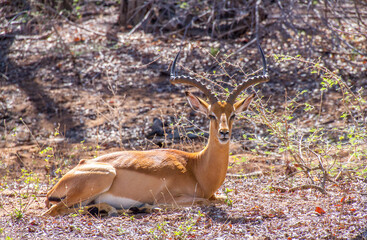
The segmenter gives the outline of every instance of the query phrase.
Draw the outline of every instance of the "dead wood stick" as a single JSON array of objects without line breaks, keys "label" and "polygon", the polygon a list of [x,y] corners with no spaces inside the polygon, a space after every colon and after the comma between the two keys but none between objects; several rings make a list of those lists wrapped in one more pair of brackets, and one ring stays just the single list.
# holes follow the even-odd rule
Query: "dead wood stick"
[{"label": "dead wood stick", "polygon": [[151,12],[152,12],[152,8],[151,10],[149,10],[141,21],[126,35],[129,36],[135,32],[148,18]]},{"label": "dead wood stick", "polygon": [[303,185],[290,188],[289,189],[275,186],[272,186],[273,189],[278,190],[282,192],[295,192],[296,190],[300,190],[313,189],[317,190],[324,194],[329,195],[322,187],[312,184],[307,184]]},{"label": "dead wood stick", "polygon": [[42,40],[46,39],[52,35],[53,31],[47,31],[47,32],[39,36],[31,36],[15,34],[7,34],[1,36],[4,38],[13,38],[18,41],[27,40]]},{"label": "dead wood stick", "polygon": [[253,172],[246,174],[227,174],[227,177],[234,178],[245,178],[249,177],[260,176],[264,175],[264,172],[262,171],[255,171],[257,172]]},{"label": "dead wood stick", "polygon": [[52,12],[56,15],[62,17],[65,21],[71,25],[89,32],[91,32],[95,34],[100,36],[104,36],[105,37],[107,33],[105,32],[99,32],[82,26],[73,22],[66,17],[59,13],[54,9],[46,5],[36,1],[34,4],[40,6],[38,7],[44,8]]},{"label": "dead wood stick", "polygon": [[302,170],[291,173],[283,179],[279,180],[276,184],[279,184],[284,181],[296,175],[297,174],[302,173],[306,173],[308,171],[314,171],[319,169],[319,167],[317,167],[307,170]]}]

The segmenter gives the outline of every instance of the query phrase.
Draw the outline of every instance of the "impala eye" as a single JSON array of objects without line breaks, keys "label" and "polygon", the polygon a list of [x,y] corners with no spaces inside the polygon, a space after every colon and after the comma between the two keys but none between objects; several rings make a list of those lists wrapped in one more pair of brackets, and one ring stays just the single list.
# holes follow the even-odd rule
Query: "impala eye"
[{"label": "impala eye", "polygon": [[209,118],[212,120],[216,120],[216,116],[211,114],[210,113]]},{"label": "impala eye", "polygon": [[234,120],[236,116],[234,113],[230,118],[230,120]]}]

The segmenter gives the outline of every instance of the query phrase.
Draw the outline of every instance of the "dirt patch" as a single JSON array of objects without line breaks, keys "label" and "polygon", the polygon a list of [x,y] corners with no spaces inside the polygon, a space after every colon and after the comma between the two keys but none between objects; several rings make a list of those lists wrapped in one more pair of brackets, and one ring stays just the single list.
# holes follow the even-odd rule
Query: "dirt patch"
[{"label": "dirt patch", "polygon": [[[331,87],[325,92],[321,91],[320,77],[300,62],[278,62],[269,56],[288,50],[295,53],[298,41],[282,43],[282,47],[273,38],[278,32],[265,39],[262,45],[269,61],[271,81],[251,90],[261,90],[249,111],[237,118],[233,131],[230,165],[224,185],[218,190],[218,194],[225,196],[226,201],[206,206],[195,206],[146,214],[127,214],[114,218],[97,218],[90,216],[73,215],[55,218],[39,217],[44,210],[45,195],[61,176],[73,167],[82,159],[91,158],[119,150],[142,150],[168,147],[192,152],[201,150],[207,142],[208,120],[192,111],[185,100],[184,91],[194,89],[169,84],[168,68],[182,42],[174,37],[164,41],[152,35],[137,31],[130,35],[126,32],[117,32],[120,41],[114,42],[104,35],[117,18],[117,8],[112,5],[103,15],[73,23],[64,19],[20,37],[6,34],[1,40],[1,52],[6,58],[1,64],[0,99],[0,237],[53,239],[70,238],[185,239],[246,238],[263,239],[351,239],[365,236],[367,223],[366,168],[366,145],[362,131],[356,134],[354,127],[363,124],[363,118],[353,118],[353,113],[367,112],[365,106],[349,109],[353,101],[346,103],[338,87]],[[246,48],[240,53],[236,51],[245,45],[241,41],[212,41],[205,38],[185,45],[180,60],[180,71],[196,77],[198,72],[205,78],[218,80],[208,82],[222,96],[227,88],[232,89],[234,84],[243,80],[243,76],[260,65],[256,47]],[[269,115],[273,112],[282,117],[274,125],[286,123],[285,118],[300,128],[280,128],[278,135],[287,131],[289,138],[304,155],[291,156],[291,146],[287,149],[268,125],[259,122],[259,105],[267,103]],[[366,59],[361,55],[355,55],[353,67],[340,60],[335,67],[333,57],[324,61],[338,70],[350,79],[351,91],[357,94],[367,83],[362,64]],[[154,125],[157,121],[166,135],[152,134]],[[325,180],[326,195],[314,186],[322,185],[324,175],[332,178]],[[296,159],[315,169],[311,173],[301,168]],[[217,58],[223,60],[220,65],[210,53],[214,49],[220,49]],[[286,115],[290,103],[301,107]],[[305,112],[306,102],[314,107]],[[359,96],[364,100],[366,95],[362,90]],[[199,137],[189,137],[193,132]],[[183,134],[175,138],[177,131]],[[309,90],[298,96],[302,90]],[[297,185],[305,188],[294,189]],[[297,101],[291,100],[297,95]]]}]

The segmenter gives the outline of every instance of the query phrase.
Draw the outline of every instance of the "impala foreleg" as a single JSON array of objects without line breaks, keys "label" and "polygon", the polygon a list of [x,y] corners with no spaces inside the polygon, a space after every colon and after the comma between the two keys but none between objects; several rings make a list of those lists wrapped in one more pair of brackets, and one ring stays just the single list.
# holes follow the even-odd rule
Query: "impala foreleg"
[{"label": "impala foreleg", "polygon": [[[147,213],[158,212],[164,210],[169,210],[176,209],[182,207],[187,207],[195,205],[208,205],[212,203],[208,199],[202,198],[197,198],[190,196],[188,196],[184,195],[186,196],[181,196],[176,198],[168,203],[158,203],[154,205],[148,204],[143,204],[140,206],[130,208],[127,212],[129,213]],[[126,210],[118,210],[119,214],[123,213],[119,211],[121,211],[126,212]]]},{"label": "impala foreleg", "polygon": [[[129,208],[127,211],[128,213],[149,213],[158,212],[162,210],[162,208],[157,205],[153,205],[145,203],[140,206],[134,207]],[[125,212],[126,212],[126,210],[120,210]],[[118,211],[119,213],[121,212],[119,211]]]},{"label": "impala foreleg", "polygon": [[156,205],[159,207],[166,208],[173,208],[186,207],[196,205],[209,205],[210,203],[210,201],[209,200],[205,198],[201,198],[189,195],[182,195],[178,197],[176,197],[169,202],[164,204],[160,204]]},{"label": "impala foreleg", "polygon": [[164,210],[176,209],[182,207],[187,207],[195,205],[208,205],[212,202],[207,199],[203,198],[199,198],[188,195],[183,195],[178,197],[177,197],[170,201],[166,203],[157,203],[153,205],[145,203],[140,206],[134,207],[131,208],[126,211],[127,210],[118,210],[118,213],[121,214],[124,212],[133,213],[147,213],[158,212]]},{"label": "impala foreleg", "polygon": [[226,196],[222,195],[215,195],[213,194],[209,199],[211,203],[224,203],[227,198]]},{"label": "impala foreleg", "polygon": [[106,203],[97,203],[99,204],[94,204],[78,208],[78,212],[84,215],[86,214],[90,214],[95,216],[108,214],[106,215],[110,217],[114,217],[118,216],[118,210],[110,205]]}]

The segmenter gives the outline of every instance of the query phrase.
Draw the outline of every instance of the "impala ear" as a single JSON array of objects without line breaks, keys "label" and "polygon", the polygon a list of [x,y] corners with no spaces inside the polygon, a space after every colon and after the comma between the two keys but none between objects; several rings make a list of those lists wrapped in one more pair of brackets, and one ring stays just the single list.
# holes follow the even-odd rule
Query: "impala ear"
[{"label": "impala ear", "polygon": [[188,92],[185,92],[187,98],[190,105],[192,109],[198,112],[202,113],[206,115],[208,115],[209,104],[202,99],[198,97],[197,97],[192,94]]},{"label": "impala ear", "polygon": [[249,108],[248,107],[255,96],[255,94],[252,94],[252,95],[245,99],[239,101],[234,104],[234,109],[237,114],[245,111]]}]

